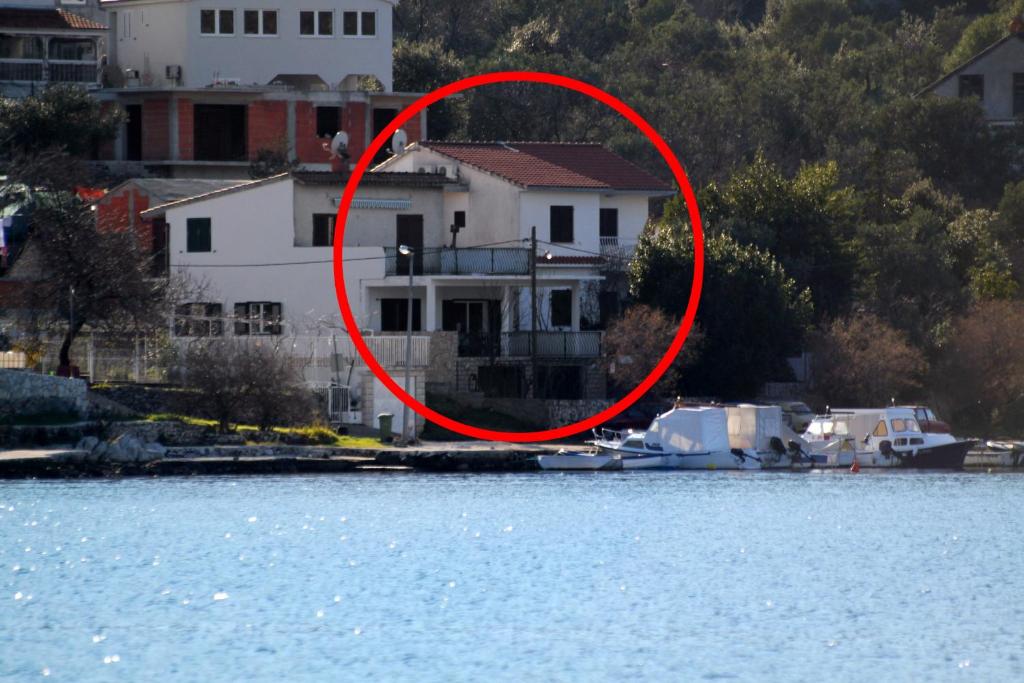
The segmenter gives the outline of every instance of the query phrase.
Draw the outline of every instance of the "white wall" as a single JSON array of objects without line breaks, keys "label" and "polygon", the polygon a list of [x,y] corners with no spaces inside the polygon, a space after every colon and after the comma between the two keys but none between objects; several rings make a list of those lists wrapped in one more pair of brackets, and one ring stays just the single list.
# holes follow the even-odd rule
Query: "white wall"
[{"label": "white wall", "polygon": [[600,199],[600,208],[613,208],[618,209],[619,230],[618,234],[620,244],[632,244],[638,240],[648,219],[649,213],[649,198],[644,195],[602,195]]},{"label": "white wall", "polygon": [[1013,120],[1013,73],[1024,73],[1024,39],[1011,39],[995,50],[950,77],[935,87],[932,92],[940,96],[959,97],[959,75],[984,75],[984,98],[981,104],[988,120]]},{"label": "white wall", "polygon": [[[200,2],[179,2],[175,0],[154,0],[150,2],[115,3],[109,9],[118,11],[119,33],[124,30],[126,14],[130,14],[133,35],[129,41],[117,37],[117,56],[120,68],[134,68],[152,73],[153,85],[165,85],[165,66],[169,64],[183,65],[184,87],[204,87],[216,78],[239,78],[243,84],[265,85],[278,74],[317,74],[332,87],[352,74],[377,76],[387,92],[392,90],[392,4],[384,0],[321,0],[313,4],[283,3],[278,0],[204,0]],[[312,37],[299,35],[299,12],[303,9],[334,10],[334,32],[332,37]],[[273,9],[278,11],[278,36],[253,36],[244,34],[243,13],[244,9]],[[204,9],[234,9],[235,33],[231,36],[200,34],[200,12]],[[376,11],[376,37],[342,36],[342,10]]]},{"label": "white wall", "polygon": [[[599,253],[598,227],[600,202],[600,195],[592,192],[570,192],[528,191],[521,194],[521,238],[529,237],[532,225],[537,227],[537,239],[545,242],[542,246],[554,255],[583,256],[590,255],[564,248],[569,247],[594,253]],[[573,243],[550,245],[545,243],[551,241],[550,206],[574,206]]]}]

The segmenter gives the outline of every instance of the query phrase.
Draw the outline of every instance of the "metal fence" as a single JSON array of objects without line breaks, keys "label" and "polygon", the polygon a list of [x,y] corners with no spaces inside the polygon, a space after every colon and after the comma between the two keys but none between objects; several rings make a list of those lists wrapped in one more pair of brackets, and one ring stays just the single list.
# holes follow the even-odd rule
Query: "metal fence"
[{"label": "metal fence", "polygon": [[[532,336],[530,332],[519,331],[496,334],[476,333],[460,334],[458,352],[460,357],[528,357],[532,355],[531,350]],[[537,356],[541,358],[596,358],[601,356],[602,333],[598,331],[538,331],[536,335],[537,343]]]},{"label": "metal fence", "polygon": [[427,249],[409,256],[401,255],[395,247],[385,247],[385,274],[389,276],[398,275],[408,275],[411,263],[414,275],[527,275],[530,271],[530,250],[521,248],[451,248]]},{"label": "metal fence", "polygon": [[334,425],[350,422],[350,416],[352,405],[350,388],[346,386],[312,383],[311,388],[320,398],[326,409],[329,422]]}]

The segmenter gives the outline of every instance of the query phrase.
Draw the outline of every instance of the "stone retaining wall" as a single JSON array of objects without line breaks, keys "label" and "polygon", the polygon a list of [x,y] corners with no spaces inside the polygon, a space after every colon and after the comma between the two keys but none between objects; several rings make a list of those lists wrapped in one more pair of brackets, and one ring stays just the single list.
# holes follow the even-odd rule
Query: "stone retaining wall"
[{"label": "stone retaining wall", "polygon": [[86,396],[87,386],[84,380],[55,377],[22,370],[0,370],[0,421],[11,416],[24,417],[49,414],[76,414],[84,417],[88,411],[88,404]]}]

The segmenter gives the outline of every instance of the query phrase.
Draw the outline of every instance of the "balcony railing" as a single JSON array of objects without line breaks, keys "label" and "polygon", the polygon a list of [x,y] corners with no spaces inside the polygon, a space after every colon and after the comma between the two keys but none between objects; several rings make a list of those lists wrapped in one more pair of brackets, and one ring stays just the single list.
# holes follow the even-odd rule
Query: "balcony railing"
[{"label": "balcony railing", "polygon": [[627,258],[632,256],[637,244],[636,240],[625,240],[616,236],[600,236],[599,241],[601,255],[614,258]]},{"label": "balcony railing", "polygon": [[93,61],[87,62],[58,60],[0,60],[0,81],[93,83],[97,82],[97,63]]},{"label": "balcony railing", "polygon": [[[601,331],[538,331],[536,335],[537,341],[537,357],[545,359],[594,358],[601,357]],[[459,335],[459,355],[463,357],[531,357],[531,335],[528,331],[497,333],[464,333]]]},{"label": "balcony railing", "polygon": [[408,256],[401,255],[395,247],[385,247],[385,275],[408,275],[411,262],[414,275],[526,275],[530,273],[529,250],[520,248],[428,248]]}]

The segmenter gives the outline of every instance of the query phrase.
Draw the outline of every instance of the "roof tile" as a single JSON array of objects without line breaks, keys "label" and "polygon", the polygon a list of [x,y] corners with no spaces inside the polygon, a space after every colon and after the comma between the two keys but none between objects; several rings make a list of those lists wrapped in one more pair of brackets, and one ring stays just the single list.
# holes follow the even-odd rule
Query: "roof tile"
[{"label": "roof tile", "polygon": [[454,142],[424,141],[421,146],[498,176],[523,187],[546,188],[563,188],[653,191],[671,191],[670,185],[611,151],[598,144],[535,142]]},{"label": "roof tile", "polygon": [[81,30],[102,31],[107,30],[107,26],[63,9],[50,9],[16,8],[5,7],[0,9],[0,27],[7,29],[56,30]]}]

